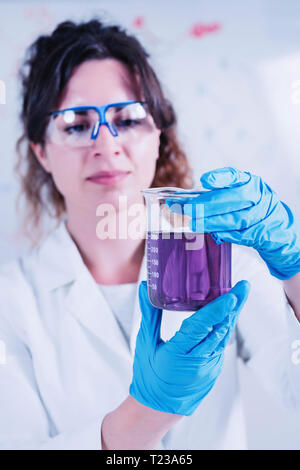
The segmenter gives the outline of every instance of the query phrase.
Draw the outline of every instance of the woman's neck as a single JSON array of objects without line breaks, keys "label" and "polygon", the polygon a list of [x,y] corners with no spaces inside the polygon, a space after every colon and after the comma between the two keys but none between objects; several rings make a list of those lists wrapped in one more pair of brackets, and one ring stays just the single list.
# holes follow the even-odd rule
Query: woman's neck
[{"label": "woman's neck", "polygon": [[84,262],[93,277],[97,283],[106,285],[115,284],[121,284],[133,282],[137,282],[144,254],[145,242],[144,238],[136,240],[130,238],[124,239],[115,238],[99,239],[96,233],[97,220],[93,217],[88,217],[82,218],[68,213],[68,217],[66,223],[67,229],[73,240],[76,244]]}]

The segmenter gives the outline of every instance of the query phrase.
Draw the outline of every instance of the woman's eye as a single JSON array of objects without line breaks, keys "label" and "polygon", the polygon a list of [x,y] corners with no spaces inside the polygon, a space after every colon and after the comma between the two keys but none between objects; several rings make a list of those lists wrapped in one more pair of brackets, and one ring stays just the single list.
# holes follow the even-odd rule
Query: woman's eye
[{"label": "woman's eye", "polygon": [[87,130],[89,127],[89,126],[81,124],[77,124],[79,125],[69,126],[64,129],[64,132],[71,134],[76,133],[80,133]]},{"label": "woman's eye", "polygon": [[117,127],[126,129],[127,128],[133,127],[140,124],[140,121],[136,120],[128,119],[124,119],[116,122],[116,125]]}]

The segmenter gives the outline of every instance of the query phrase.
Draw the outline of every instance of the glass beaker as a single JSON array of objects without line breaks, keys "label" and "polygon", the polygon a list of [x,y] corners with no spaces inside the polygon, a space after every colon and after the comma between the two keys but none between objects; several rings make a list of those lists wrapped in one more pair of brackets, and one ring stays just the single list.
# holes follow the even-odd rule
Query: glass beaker
[{"label": "glass beaker", "polygon": [[[160,309],[183,311],[194,311],[202,307],[217,297],[229,291],[231,287],[231,244],[225,242],[218,245],[209,233],[198,233],[199,227],[196,233],[190,229],[191,217],[183,213],[182,204],[176,204],[176,213],[166,203],[166,199],[178,200],[186,198],[196,197],[204,191],[195,189],[189,190],[170,187],[161,187],[159,188],[149,188],[142,191],[146,202],[147,224],[146,250],[147,262],[147,275],[148,295],[152,304]],[[196,210],[203,215],[205,210],[205,206],[198,204],[189,206]]]}]

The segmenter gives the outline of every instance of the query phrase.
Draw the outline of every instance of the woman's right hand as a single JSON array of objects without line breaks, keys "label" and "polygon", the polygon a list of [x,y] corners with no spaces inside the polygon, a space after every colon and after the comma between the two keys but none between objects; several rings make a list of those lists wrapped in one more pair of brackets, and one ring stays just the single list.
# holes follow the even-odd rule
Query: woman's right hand
[{"label": "woman's right hand", "polygon": [[179,331],[168,341],[163,341],[160,336],[162,310],[155,307],[150,303],[147,292],[147,284],[144,280],[139,287],[139,298],[142,317],[140,328],[137,338],[133,368],[133,377],[129,392],[131,396],[144,405],[159,411],[183,415],[191,415],[212,388],[221,371],[224,358],[224,350],[234,328],[238,316],[248,296],[250,285],[247,281],[240,281],[227,293],[219,297],[184,320]]}]

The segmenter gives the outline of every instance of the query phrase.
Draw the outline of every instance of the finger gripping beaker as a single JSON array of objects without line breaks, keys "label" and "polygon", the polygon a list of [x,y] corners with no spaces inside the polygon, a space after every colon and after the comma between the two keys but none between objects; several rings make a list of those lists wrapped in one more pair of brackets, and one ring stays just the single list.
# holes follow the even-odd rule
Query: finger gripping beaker
[{"label": "finger gripping beaker", "polygon": [[[146,253],[147,259],[147,281],[149,298],[152,304],[160,309],[183,311],[194,311],[202,307],[217,297],[229,291],[231,287],[231,244],[225,242],[218,245],[209,233],[200,232],[199,228],[190,230],[192,216],[188,216],[183,210],[184,201],[198,196],[203,191],[199,190],[184,190],[180,188],[163,187],[161,188],[149,188],[142,191],[146,201],[147,223]],[[172,206],[172,210],[166,202],[167,199],[182,202]],[[204,217],[205,206],[199,204],[197,208]],[[193,211],[196,206],[191,205]]]}]

